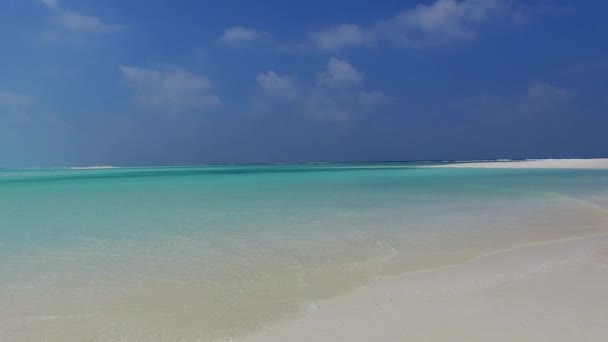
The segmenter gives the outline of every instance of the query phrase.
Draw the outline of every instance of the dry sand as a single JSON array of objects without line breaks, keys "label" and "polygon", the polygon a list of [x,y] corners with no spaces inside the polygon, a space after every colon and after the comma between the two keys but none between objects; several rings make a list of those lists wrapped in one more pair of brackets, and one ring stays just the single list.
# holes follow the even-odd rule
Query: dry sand
[{"label": "dry sand", "polygon": [[407,274],[399,277],[378,279],[349,294],[310,305],[302,315],[269,326],[245,338],[244,341],[498,341],[607,341],[608,335],[608,234],[527,246],[483,256],[463,264]]},{"label": "dry sand", "polygon": [[578,169],[608,169],[608,158],[599,158],[595,159],[550,159],[534,160],[512,161],[499,161],[477,162],[464,162],[449,164],[432,166],[430,167],[443,168],[511,168],[515,169],[524,168],[549,168]]}]

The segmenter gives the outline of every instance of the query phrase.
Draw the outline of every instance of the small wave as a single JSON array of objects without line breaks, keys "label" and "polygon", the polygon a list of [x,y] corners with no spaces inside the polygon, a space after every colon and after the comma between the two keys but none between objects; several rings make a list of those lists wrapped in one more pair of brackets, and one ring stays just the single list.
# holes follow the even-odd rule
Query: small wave
[{"label": "small wave", "polygon": [[508,162],[523,161],[520,159],[513,159],[503,158],[501,159],[481,159],[461,160],[441,160],[441,163],[476,163],[485,162],[483,163],[490,162]]},{"label": "small wave", "polygon": [[114,169],[119,167],[113,166],[84,166],[82,167],[68,167],[68,169],[77,170],[90,170],[107,169]]}]

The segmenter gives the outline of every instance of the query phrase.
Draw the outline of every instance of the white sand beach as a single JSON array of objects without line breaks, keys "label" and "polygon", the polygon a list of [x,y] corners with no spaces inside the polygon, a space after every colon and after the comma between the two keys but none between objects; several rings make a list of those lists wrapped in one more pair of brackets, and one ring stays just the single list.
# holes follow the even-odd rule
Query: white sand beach
[{"label": "white sand beach", "polygon": [[481,257],[460,265],[407,274],[399,277],[378,279],[347,295],[313,304],[300,317],[270,326],[244,339],[249,342],[260,341],[605,341],[608,331],[608,234],[584,238],[579,238],[522,247]]},{"label": "white sand beach", "polygon": [[511,161],[499,161],[477,162],[462,162],[431,166],[437,168],[506,168],[513,169],[532,168],[582,169],[608,169],[608,158],[597,158],[595,159],[549,159],[533,160]]}]

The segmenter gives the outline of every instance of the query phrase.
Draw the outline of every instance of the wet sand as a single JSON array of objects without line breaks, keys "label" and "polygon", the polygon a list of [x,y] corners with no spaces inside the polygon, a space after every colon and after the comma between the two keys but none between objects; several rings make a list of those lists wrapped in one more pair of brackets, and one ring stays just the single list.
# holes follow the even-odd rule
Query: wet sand
[{"label": "wet sand", "polygon": [[604,295],[608,287],[608,234],[572,239],[522,247],[490,254],[459,265],[412,273],[392,278],[381,278],[347,295],[311,304],[300,317],[272,325],[247,337],[244,341],[397,341],[413,340],[422,341],[603,341],[608,335],[608,296]]}]

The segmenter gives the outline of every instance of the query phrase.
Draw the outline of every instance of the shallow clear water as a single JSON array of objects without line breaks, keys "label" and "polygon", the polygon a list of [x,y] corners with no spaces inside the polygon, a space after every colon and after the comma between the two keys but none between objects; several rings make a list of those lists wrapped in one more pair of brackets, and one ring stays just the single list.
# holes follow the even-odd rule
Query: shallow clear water
[{"label": "shallow clear water", "polygon": [[345,292],[377,276],[381,276],[462,262],[475,256],[520,244],[592,234],[608,231],[608,170],[511,170],[422,168],[420,164],[389,164],[234,166],[167,168],[126,168],[95,170],[0,170],[0,304],[0,339],[29,340],[45,337],[49,340],[162,340],[224,337],[243,333],[295,313],[309,302]]}]

